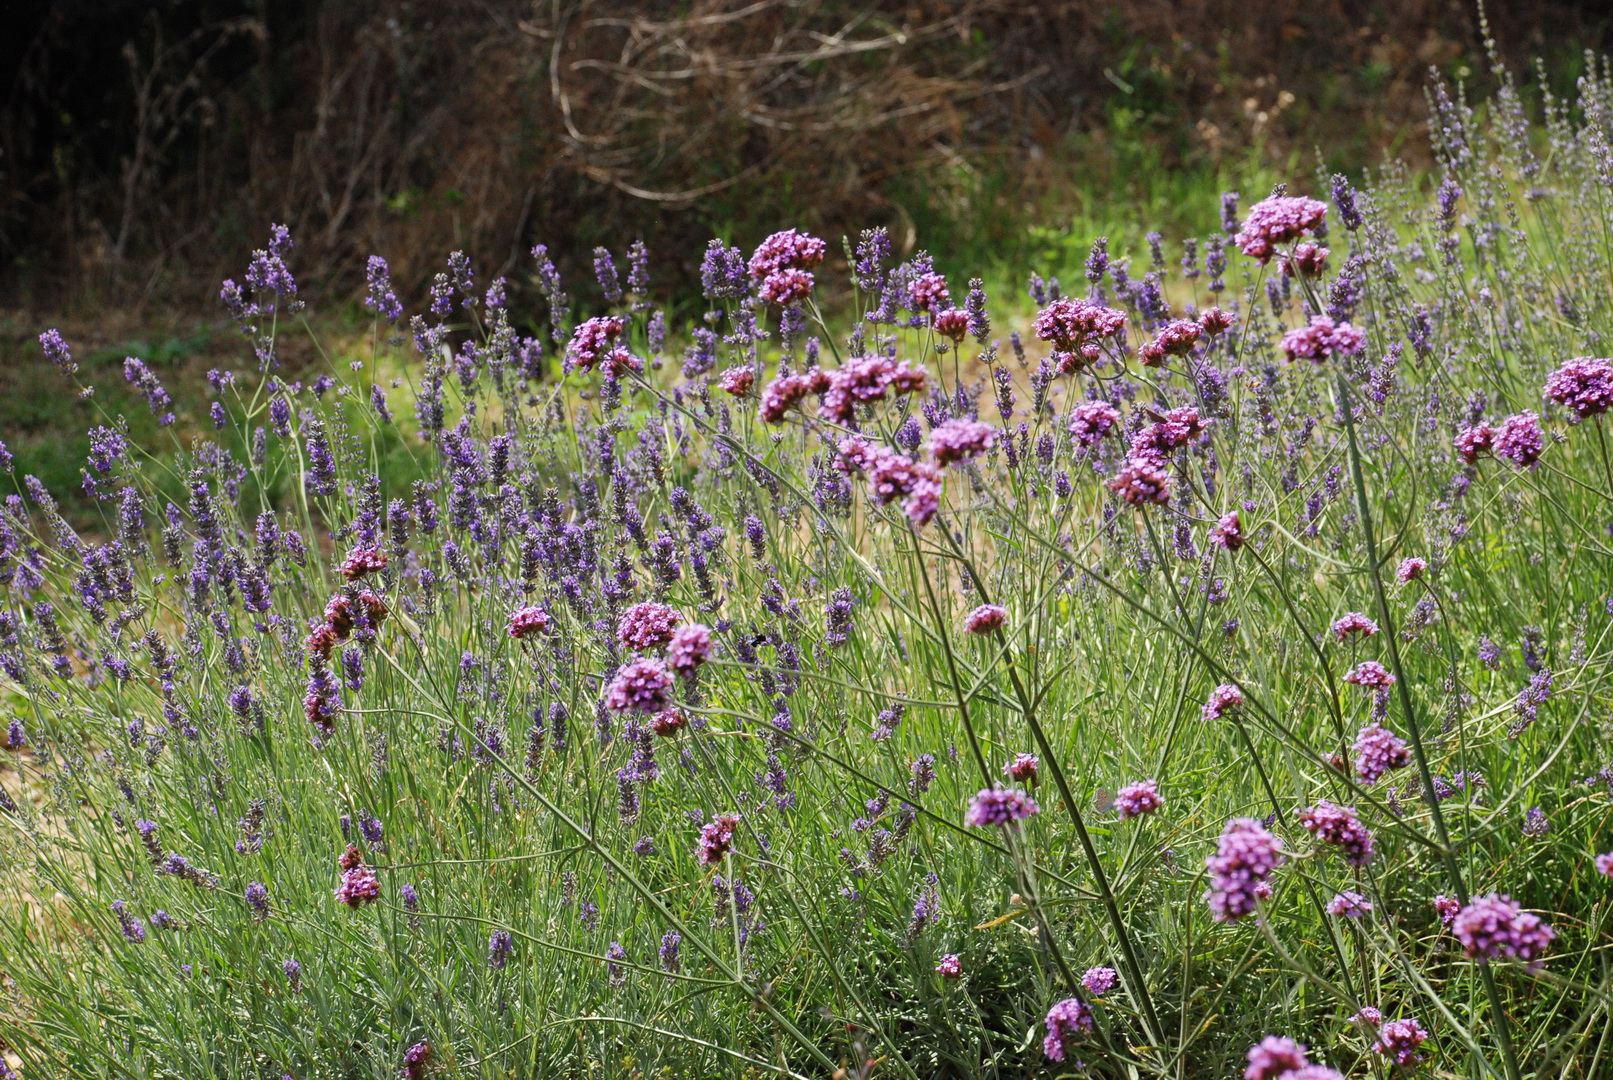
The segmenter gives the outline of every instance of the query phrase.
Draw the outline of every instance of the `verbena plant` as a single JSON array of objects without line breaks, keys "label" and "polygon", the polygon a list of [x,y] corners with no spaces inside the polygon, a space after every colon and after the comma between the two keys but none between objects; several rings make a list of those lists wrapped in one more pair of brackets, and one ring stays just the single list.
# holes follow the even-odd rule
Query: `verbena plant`
[{"label": "verbena plant", "polygon": [[[1432,97],[1440,186],[1431,199],[1394,168],[1365,192],[1334,180],[1329,204],[1275,192],[1169,261],[1156,243],[1145,270],[1093,247],[1083,298],[1033,280],[1036,320],[1000,343],[982,288],[946,282],[921,255],[896,266],[879,230],[846,247],[853,311],[832,327],[814,301],[828,246],[790,230],[745,255],[714,242],[702,269],[711,311],[674,363],[637,246],[623,284],[608,253],[595,267],[610,310],[581,322],[540,247],[545,336],[518,335],[498,281],[485,291],[457,253],[408,330],[380,259],[370,262],[375,331],[365,357],[303,386],[276,376],[276,337],[299,306],[283,229],[223,297],[253,344],[255,375],[214,374],[211,420],[166,449],[130,443],[114,415],[99,420],[84,483],[106,512],[99,535],[74,535],[39,482],[21,477],[4,513],[0,662],[10,682],[0,1034],[21,1076],[1007,1076],[1248,1077],[1603,1075],[1608,1067],[1608,743],[1613,367],[1590,356],[1613,327],[1613,82],[1602,76],[1532,127],[1509,84],[1483,119],[1440,89]],[[166,426],[175,407],[154,374],[134,360],[125,372]],[[71,351],[53,331],[41,341],[67,376]]]}]

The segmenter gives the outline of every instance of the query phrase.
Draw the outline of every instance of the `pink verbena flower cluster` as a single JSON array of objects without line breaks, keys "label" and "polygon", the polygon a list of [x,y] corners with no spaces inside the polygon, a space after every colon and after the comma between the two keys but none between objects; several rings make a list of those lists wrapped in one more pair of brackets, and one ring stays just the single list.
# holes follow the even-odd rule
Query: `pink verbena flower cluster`
[{"label": "pink verbena flower cluster", "polygon": [[1422,1058],[1418,1051],[1428,1037],[1428,1033],[1415,1018],[1402,1018],[1383,1023],[1378,1032],[1378,1037],[1372,1047],[1373,1051],[1393,1061],[1396,1065],[1411,1068],[1421,1062]]},{"label": "pink verbena flower cluster", "polygon": [[1467,957],[1483,961],[1521,961],[1536,964],[1555,936],[1553,928],[1535,915],[1524,911],[1508,895],[1492,893],[1474,899],[1456,915],[1451,924],[1452,933],[1461,944]]},{"label": "pink verbena flower cluster", "polygon": [[1346,321],[1337,321],[1326,315],[1314,315],[1306,326],[1292,329],[1285,333],[1281,341],[1281,349],[1289,361],[1304,359],[1319,363],[1336,356],[1351,356],[1359,352],[1365,343],[1363,332]]},{"label": "pink verbena flower cluster", "polygon": [[508,624],[508,636],[518,640],[543,632],[550,624],[551,618],[541,606],[529,605],[519,609],[511,615]]},{"label": "pink verbena flower cluster", "polygon": [[1246,541],[1242,531],[1241,517],[1238,511],[1234,510],[1220,518],[1209,534],[1209,541],[1229,552],[1234,552],[1241,548]]},{"label": "pink verbena flower cluster", "polygon": [[979,791],[971,801],[965,816],[965,823],[972,827],[1002,826],[1007,827],[1017,827],[1017,823],[1039,812],[1039,807],[1026,793],[1017,789],[992,788]]},{"label": "pink verbena flower cluster", "polygon": [[1332,629],[1340,642],[1348,639],[1353,633],[1368,637],[1376,635],[1379,631],[1378,625],[1370,618],[1359,612],[1348,612],[1332,624]]},{"label": "pink verbena flower cluster", "polygon": [[903,394],[920,392],[925,388],[928,372],[922,367],[912,367],[904,360],[899,361],[880,353],[849,358],[840,368],[827,373],[828,386],[821,391],[820,416],[845,425],[855,420],[857,406],[882,401],[891,393]]},{"label": "pink verbena flower cluster", "polygon": [[1458,454],[1466,463],[1473,464],[1485,453],[1492,453],[1511,462],[1519,469],[1530,468],[1544,452],[1545,441],[1537,415],[1530,410],[1504,418],[1499,427],[1486,423],[1475,424],[1460,431],[1453,441]]},{"label": "pink verbena flower cluster", "polygon": [[1235,921],[1255,911],[1258,900],[1271,893],[1266,880],[1282,861],[1280,840],[1264,827],[1260,820],[1252,818],[1234,818],[1227,823],[1219,841],[1216,854],[1205,858],[1211,882],[1204,896],[1217,922]]},{"label": "pink verbena flower cluster", "polygon": [[1044,1054],[1049,1061],[1064,1062],[1067,1052],[1066,1040],[1073,1040],[1090,1032],[1093,1027],[1094,1020],[1091,1007],[1078,998],[1070,997],[1055,1003],[1049,1010],[1045,1018],[1046,1033],[1043,1044]]},{"label": "pink verbena flower cluster", "polygon": [[1375,722],[1360,728],[1353,747],[1357,774],[1365,784],[1373,784],[1385,773],[1393,769],[1404,767],[1410,760],[1410,754],[1405,740]]},{"label": "pink verbena flower cluster", "polygon": [[978,606],[967,614],[964,620],[964,628],[966,632],[977,635],[988,634],[1006,624],[1008,616],[1007,610],[999,605],[987,604]]},{"label": "pink verbena flower cluster", "polygon": [[1242,706],[1244,702],[1244,696],[1237,686],[1230,684],[1220,684],[1213,689],[1202,710],[1201,717],[1207,721],[1219,720],[1232,710]]},{"label": "pink verbena flower cluster", "polygon": [[617,350],[616,341],[626,329],[626,322],[620,316],[602,316],[586,320],[575,328],[567,345],[565,364],[565,371],[588,371],[613,357]]},{"label": "pink verbena flower cluster", "polygon": [[706,866],[717,865],[732,848],[734,833],[741,819],[741,815],[737,813],[719,814],[715,820],[702,826],[696,852],[696,858],[700,865]]},{"label": "pink verbena flower cluster", "polygon": [[1115,796],[1114,807],[1120,819],[1125,820],[1157,812],[1163,805],[1163,799],[1157,790],[1157,782],[1151,779],[1146,779],[1131,783],[1121,788]]},{"label": "pink verbena flower cluster", "polygon": [[1033,754],[1025,753],[1019,753],[1010,761],[1003,766],[1003,773],[1016,782],[1033,785],[1037,783],[1039,768],[1039,757]]},{"label": "pink verbena flower cluster", "polygon": [[814,285],[813,275],[809,271],[821,263],[827,253],[827,245],[823,240],[790,228],[770,235],[754,251],[749,263],[750,272],[760,285],[758,295],[765,301],[782,305],[792,304],[809,295]]},{"label": "pink verbena flower cluster", "polygon": [[357,580],[370,573],[382,570],[387,566],[388,558],[386,553],[377,549],[357,547],[350,552],[341,565],[340,572],[349,581]]},{"label": "pink verbena flower cluster", "polygon": [[932,457],[943,467],[976,458],[994,446],[996,435],[991,425],[965,418],[953,418],[944,421],[932,431],[929,446]]},{"label": "pink verbena flower cluster", "polygon": [[633,649],[642,650],[657,648],[672,640],[673,633],[683,620],[682,613],[669,605],[652,601],[645,601],[630,606],[619,618],[616,630],[617,639],[623,645]]},{"label": "pink verbena flower cluster", "polygon": [[337,862],[343,873],[341,881],[334,894],[338,901],[354,909],[373,902],[379,897],[379,887],[374,870],[365,864],[357,847],[351,843]]},{"label": "pink verbena flower cluster", "polygon": [[1100,400],[1087,400],[1073,407],[1069,413],[1068,430],[1078,448],[1085,450],[1097,445],[1119,422],[1121,417],[1117,409],[1108,402]]},{"label": "pink verbena flower cluster", "polygon": [[1104,340],[1119,337],[1124,331],[1127,319],[1123,312],[1078,298],[1059,298],[1040,310],[1034,322],[1034,330],[1038,339],[1051,342],[1055,348],[1050,359],[1067,375],[1100,358],[1100,343]]},{"label": "pink verbena flower cluster", "polygon": [[1234,243],[1246,255],[1265,265],[1276,252],[1278,245],[1288,243],[1313,233],[1324,221],[1327,207],[1324,203],[1305,197],[1272,196],[1252,206],[1240,229],[1234,236]]},{"label": "pink verbena flower cluster", "polygon": [[660,713],[669,706],[673,677],[664,662],[657,658],[642,657],[633,660],[619,668],[607,686],[603,701],[606,707],[615,712]]},{"label": "pink verbena flower cluster", "polygon": [[1356,815],[1353,807],[1339,807],[1323,799],[1313,806],[1296,811],[1303,827],[1320,842],[1340,848],[1346,862],[1351,866],[1360,867],[1369,864],[1375,852],[1373,836]]},{"label": "pink verbena flower cluster", "polygon": [[1580,357],[1568,361],[1549,375],[1545,385],[1545,394],[1551,400],[1569,409],[1581,420],[1604,413],[1613,405],[1613,362],[1602,358]]},{"label": "pink verbena flower cluster", "polygon": [[712,649],[712,635],[709,628],[700,623],[690,623],[674,630],[669,637],[667,647],[667,664],[672,671],[685,678],[692,676],[709,659]]},{"label": "pink verbena flower cluster", "polygon": [[1155,367],[1161,366],[1168,357],[1189,355],[1202,336],[1203,331],[1199,323],[1192,320],[1177,319],[1169,322],[1157,331],[1154,338],[1139,348],[1138,353],[1139,361],[1146,366]]},{"label": "pink verbena flower cluster", "polygon": [[1105,966],[1090,967],[1082,976],[1081,981],[1084,989],[1094,997],[1102,997],[1114,989],[1118,981],[1118,974],[1114,968]]},{"label": "pink verbena flower cluster", "polygon": [[843,439],[839,445],[841,460],[846,468],[868,475],[870,494],[882,505],[903,497],[903,511],[916,526],[926,525],[940,509],[941,477],[940,470],[927,462],[917,462],[888,448],[854,435]]}]

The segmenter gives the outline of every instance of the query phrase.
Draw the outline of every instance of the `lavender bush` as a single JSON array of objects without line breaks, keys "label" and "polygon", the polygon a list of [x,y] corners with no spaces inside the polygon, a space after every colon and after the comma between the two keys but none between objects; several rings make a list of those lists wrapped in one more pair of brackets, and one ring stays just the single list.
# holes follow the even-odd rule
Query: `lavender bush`
[{"label": "lavender bush", "polygon": [[[412,317],[378,257],[369,261],[370,345],[311,381],[286,382],[277,344],[299,308],[293,240],[282,228],[222,296],[251,346],[250,371],[213,373],[207,406],[172,401],[156,373],[133,359],[125,371],[175,441],[137,446],[112,414],[98,419],[83,485],[103,511],[99,529],[75,534],[40,483],[20,475],[3,513],[0,659],[7,681],[0,1032],[22,1076],[1172,1076],[1597,1075],[1606,1068],[1613,750],[1608,731],[1613,365],[1596,357],[1613,326],[1613,80],[1598,74],[1531,124],[1511,83],[1481,112],[1436,85],[1432,186],[1391,165],[1365,190],[1324,176],[1316,198],[1226,196],[1220,231],[1139,263],[1095,243],[1079,289],[1032,278],[1033,314],[893,251],[880,229],[844,244],[851,299],[825,312],[831,245],[790,229],[746,252],[713,240],[700,265],[710,311],[672,349],[643,246],[595,258],[603,307],[582,312],[540,247],[532,251],[541,309],[517,323],[504,290],[456,253]],[[72,346],[51,330],[40,343],[71,381]]]}]

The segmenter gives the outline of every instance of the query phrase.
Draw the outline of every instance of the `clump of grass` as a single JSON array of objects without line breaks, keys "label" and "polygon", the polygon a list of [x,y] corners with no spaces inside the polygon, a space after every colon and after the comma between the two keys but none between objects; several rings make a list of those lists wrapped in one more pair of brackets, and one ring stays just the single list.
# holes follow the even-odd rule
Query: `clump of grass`
[{"label": "clump of grass", "polygon": [[[1580,126],[1553,105],[1540,157],[1507,93],[1485,122],[1437,91],[1437,191],[1389,169],[1366,191],[1333,181],[1330,201],[1228,199],[1194,255],[1092,250],[1076,285],[1034,279],[1032,321],[918,256],[896,265],[879,229],[849,244],[855,309],[836,322],[816,305],[828,245],[790,229],[747,253],[715,242],[702,263],[709,312],[670,356],[642,249],[594,267],[609,308],[583,320],[542,249],[533,252],[544,305],[519,331],[503,297],[457,252],[407,323],[380,261],[369,265],[374,334],[354,362],[291,384],[276,367],[298,298],[290,235],[279,228],[226,299],[253,347],[252,371],[210,378],[215,434],[168,456],[110,410],[90,437],[85,486],[105,509],[100,530],[75,532],[39,479],[21,476],[3,515],[0,665],[10,681],[3,825],[5,936],[0,1032],[24,1075],[406,1076],[635,1074],[1253,1076],[1302,1080],[1416,1069],[1503,1076],[1602,1069],[1609,837],[1607,529],[1613,472],[1604,432],[1613,367],[1591,358],[1610,325],[1602,126],[1613,84],[1586,81]],[[137,364],[121,373],[159,428],[174,407],[159,379]],[[45,336],[63,378],[82,379],[65,341]]]}]

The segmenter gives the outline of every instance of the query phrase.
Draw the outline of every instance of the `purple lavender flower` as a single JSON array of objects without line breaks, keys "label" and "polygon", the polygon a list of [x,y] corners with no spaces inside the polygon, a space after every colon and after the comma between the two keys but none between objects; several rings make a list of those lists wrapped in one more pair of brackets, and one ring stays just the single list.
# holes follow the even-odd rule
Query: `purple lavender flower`
[{"label": "purple lavender flower", "polygon": [[964,822],[971,827],[999,826],[1018,829],[1018,822],[1039,812],[1039,807],[1023,790],[994,788],[981,790],[970,802]]},{"label": "purple lavender flower", "polygon": [[504,970],[514,950],[513,940],[508,930],[498,929],[492,932],[489,939],[487,961],[488,967],[492,970]]},{"label": "purple lavender flower", "polygon": [[402,315],[403,309],[392,288],[388,264],[383,257],[371,255],[366,262],[366,278],[367,296],[364,302],[366,307],[375,312],[389,323],[395,323]]},{"label": "purple lavender flower", "polygon": [[910,770],[911,777],[909,783],[910,792],[915,795],[924,795],[936,776],[934,755],[928,754],[922,754],[911,763]]},{"label": "purple lavender flower", "polygon": [[69,346],[58,330],[52,328],[40,334],[38,339],[45,356],[57,369],[68,375],[74,375],[78,370],[78,365],[73,360]]},{"label": "purple lavender flower", "polygon": [[672,973],[678,973],[681,968],[680,952],[681,936],[677,931],[668,931],[663,936],[659,951],[660,960],[663,970]]},{"label": "purple lavender flower", "polygon": [[251,882],[244,891],[244,898],[252,912],[254,921],[261,923],[267,919],[269,914],[269,901],[267,888],[261,882]]},{"label": "purple lavender flower", "polygon": [[1078,1039],[1092,1030],[1094,1021],[1091,1008],[1078,998],[1070,997],[1055,1003],[1049,1010],[1045,1018],[1046,1033],[1043,1044],[1044,1055],[1050,1061],[1063,1062],[1067,1052],[1066,1040]]},{"label": "purple lavender flower", "polygon": [[300,993],[302,986],[302,967],[295,958],[285,960],[282,969],[290,990],[293,994]]},{"label": "purple lavender flower", "polygon": [[1524,911],[1508,895],[1492,893],[1475,898],[1454,917],[1450,927],[1469,958],[1486,962],[1498,960],[1537,963],[1555,936],[1554,929],[1535,915]]},{"label": "purple lavender flower", "polygon": [[1258,899],[1267,891],[1266,880],[1282,861],[1280,841],[1255,818],[1234,818],[1227,823],[1218,844],[1217,853],[1205,860],[1212,882],[1204,896],[1217,922],[1235,921],[1255,911]]},{"label": "purple lavender flower", "polygon": [[125,901],[119,899],[112,902],[111,907],[119,923],[122,934],[130,943],[137,944],[143,943],[146,938],[146,928],[143,922],[129,913]]},{"label": "purple lavender flower", "polygon": [[403,1055],[400,1071],[403,1080],[423,1080],[433,1055],[432,1043],[423,1040],[409,1047]]}]

